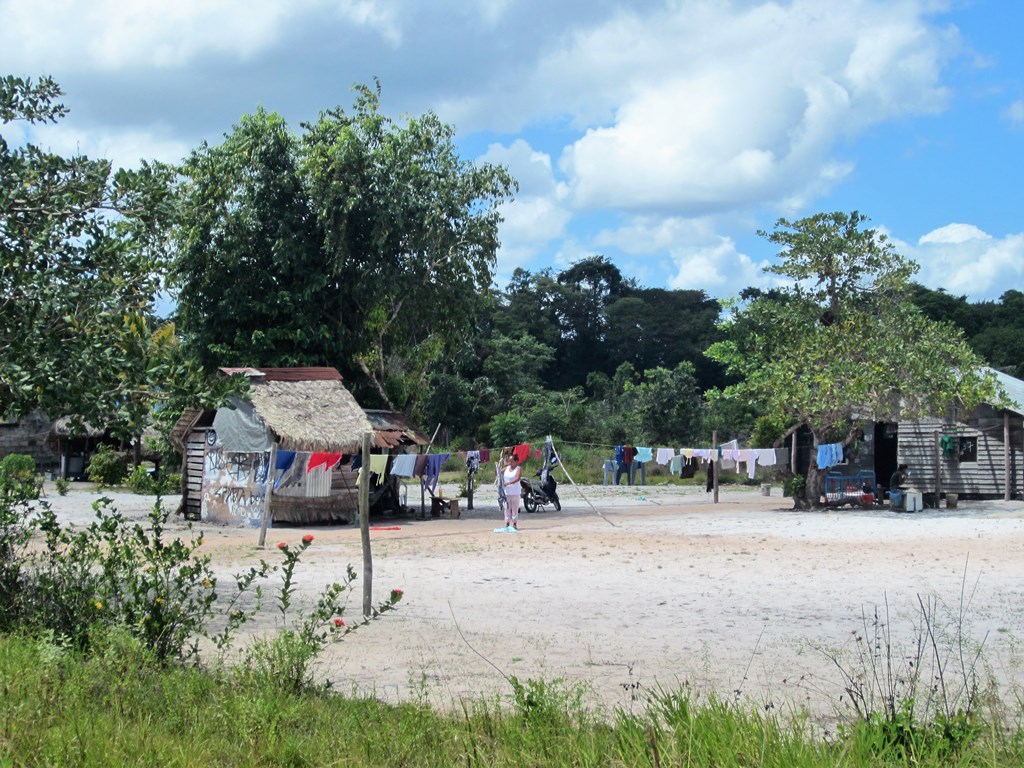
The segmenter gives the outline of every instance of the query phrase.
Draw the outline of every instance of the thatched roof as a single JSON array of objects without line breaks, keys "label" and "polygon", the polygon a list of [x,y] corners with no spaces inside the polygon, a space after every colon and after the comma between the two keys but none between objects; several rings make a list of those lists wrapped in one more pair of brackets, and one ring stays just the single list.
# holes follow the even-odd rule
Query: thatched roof
[{"label": "thatched roof", "polygon": [[57,419],[51,427],[50,434],[54,437],[88,437],[93,438],[103,436],[106,432],[105,428],[97,427],[81,420],[77,421],[69,416],[64,416]]},{"label": "thatched roof", "polygon": [[340,380],[282,381],[252,379],[249,397],[256,413],[276,436],[280,447],[287,450],[352,453],[359,450],[364,433],[373,431],[371,424],[351,393],[344,386]]}]

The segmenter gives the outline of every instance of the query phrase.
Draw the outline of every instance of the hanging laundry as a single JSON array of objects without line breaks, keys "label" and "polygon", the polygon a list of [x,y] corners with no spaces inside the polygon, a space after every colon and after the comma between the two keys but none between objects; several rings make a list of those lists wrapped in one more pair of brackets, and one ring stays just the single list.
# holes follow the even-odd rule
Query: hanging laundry
[{"label": "hanging laundry", "polygon": [[534,449],[532,454],[534,459],[541,459],[542,457],[542,451],[539,449]]},{"label": "hanging laundry", "polygon": [[843,461],[843,452],[841,444],[823,444],[818,447],[816,459],[817,463],[819,469],[827,469],[833,466],[837,465]]},{"label": "hanging laundry", "polygon": [[676,455],[675,449],[670,448],[657,448],[656,460],[659,465],[668,465]]},{"label": "hanging laundry", "polygon": [[275,471],[280,471],[280,475],[275,478],[274,489],[291,485],[298,485],[304,483],[305,468],[310,454],[288,451],[278,451],[275,463]]},{"label": "hanging laundry", "polygon": [[415,469],[416,455],[412,454],[401,454],[394,457],[391,471],[391,475],[397,477],[412,477]]},{"label": "hanging laundry", "polygon": [[752,480],[755,479],[755,474],[758,457],[758,452],[755,450],[749,450],[746,452],[747,456],[747,477]]},{"label": "hanging laundry", "polygon": [[516,457],[519,463],[522,464],[526,462],[530,455],[530,443],[523,443],[515,446],[512,452]]},{"label": "hanging laundry", "polygon": [[617,445],[614,447],[615,455],[614,460],[619,464],[624,463],[624,445]]},{"label": "hanging laundry", "polygon": [[353,454],[350,469],[353,472],[357,472],[361,468],[362,464],[362,453],[358,454]]},{"label": "hanging laundry", "polygon": [[466,452],[466,465],[468,474],[475,474],[479,469],[480,455],[480,451],[476,450]]},{"label": "hanging laundry", "polygon": [[328,453],[314,452],[311,455],[307,469],[307,474],[318,467],[323,467],[327,472],[340,462],[343,454],[337,453]]},{"label": "hanging laundry", "polygon": [[276,454],[275,465],[275,470],[286,471],[291,467],[294,462],[297,452],[284,450],[278,450]]},{"label": "hanging laundry", "polygon": [[421,477],[425,474],[428,462],[428,454],[420,454],[416,456],[416,460],[414,468],[414,476]]},{"label": "hanging laundry", "polygon": [[768,448],[770,449],[756,449],[756,457],[757,463],[763,466],[774,466],[776,462],[776,458],[775,449]]},{"label": "hanging laundry", "polygon": [[[386,473],[387,465],[389,458],[389,454],[374,454],[370,455],[369,470],[371,474],[376,476],[376,480],[375,485],[379,485],[383,480]],[[358,475],[358,481],[362,480],[363,469],[361,468]]]},{"label": "hanging laundry", "polygon": [[439,454],[426,454],[426,469],[424,475],[424,484],[433,492],[437,485],[442,465],[450,458],[450,453],[443,453]]},{"label": "hanging laundry", "polygon": [[637,447],[635,450],[635,461],[645,463],[653,460],[653,450],[649,447]]},{"label": "hanging laundry", "polygon": [[482,463],[488,463],[490,459],[490,453],[491,453],[490,449],[481,449],[479,452],[479,458]]},{"label": "hanging laundry", "polygon": [[681,475],[684,457],[681,454],[670,457],[669,466],[670,475],[677,476]]}]

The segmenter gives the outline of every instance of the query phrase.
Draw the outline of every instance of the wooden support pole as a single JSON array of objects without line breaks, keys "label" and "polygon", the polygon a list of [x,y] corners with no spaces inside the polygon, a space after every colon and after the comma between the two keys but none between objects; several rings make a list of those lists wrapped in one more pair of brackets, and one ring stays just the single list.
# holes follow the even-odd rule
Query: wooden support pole
[{"label": "wooden support pole", "polygon": [[718,452],[717,430],[714,430],[712,434],[713,486],[713,503],[717,504],[719,501],[719,476],[721,461]]},{"label": "wooden support pole", "polygon": [[363,556],[363,574],[362,607],[364,617],[369,617],[372,610],[372,560],[369,529],[369,508],[370,456],[371,434],[367,432],[363,434],[362,445],[362,463],[359,477],[358,494],[360,533]]},{"label": "wooden support pole", "polygon": [[1003,442],[1004,448],[1004,501],[1010,501],[1011,497],[1011,467],[1012,447],[1010,443],[1010,417],[1008,409],[1004,414]]},{"label": "wooden support pole", "polygon": [[265,496],[263,514],[261,522],[261,528],[257,547],[261,549],[265,547],[266,534],[270,517],[271,496],[273,491],[277,448],[277,443],[273,442],[271,448],[268,462]]},{"label": "wooden support pole", "polygon": [[936,430],[934,433],[934,441],[935,471],[936,475],[935,484],[935,507],[939,509],[942,486],[941,480],[942,466],[941,435],[940,431]]}]

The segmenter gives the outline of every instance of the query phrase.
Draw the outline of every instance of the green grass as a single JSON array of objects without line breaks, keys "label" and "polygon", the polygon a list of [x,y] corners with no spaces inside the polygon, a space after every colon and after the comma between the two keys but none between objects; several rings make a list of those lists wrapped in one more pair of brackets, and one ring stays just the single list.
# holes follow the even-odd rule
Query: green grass
[{"label": "green grass", "polygon": [[940,737],[916,739],[913,751],[890,730],[869,723],[827,739],[812,737],[809,721],[799,716],[787,720],[768,712],[680,692],[657,692],[640,712],[591,713],[582,706],[580,693],[553,683],[514,680],[506,700],[480,699],[453,713],[438,712],[418,702],[393,707],[370,698],[317,693],[294,696],[271,684],[256,685],[228,672],[156,668],[128,642],[82,657],[42,640],[0,634],[0,766],[588,766],[763,766],[783,768],[822,766],[1015,766],[1024,764],[1024,742],[1019,731],[985,727],[955,749]]}]

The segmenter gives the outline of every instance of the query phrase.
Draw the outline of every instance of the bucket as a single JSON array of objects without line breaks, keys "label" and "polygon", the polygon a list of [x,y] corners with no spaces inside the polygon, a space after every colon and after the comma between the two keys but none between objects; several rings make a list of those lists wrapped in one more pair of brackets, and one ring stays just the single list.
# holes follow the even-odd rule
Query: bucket
[{"label": "bucket", "polygon": [[766,496],[766,497],[771,495],[771,484],[761,484],[761,495]]},{"label": "bucket", "polygon": [[890,491],[890,501],[892,509],[901,509],[903,506],[903,495],[901,491],[892,490],[894,491]]},{"label": "bucket", "polygon": [[945,497],[946,499],[946,507],[949,509],[953,509],[957,508],[958,504],[958,493],[947,493]]}]

